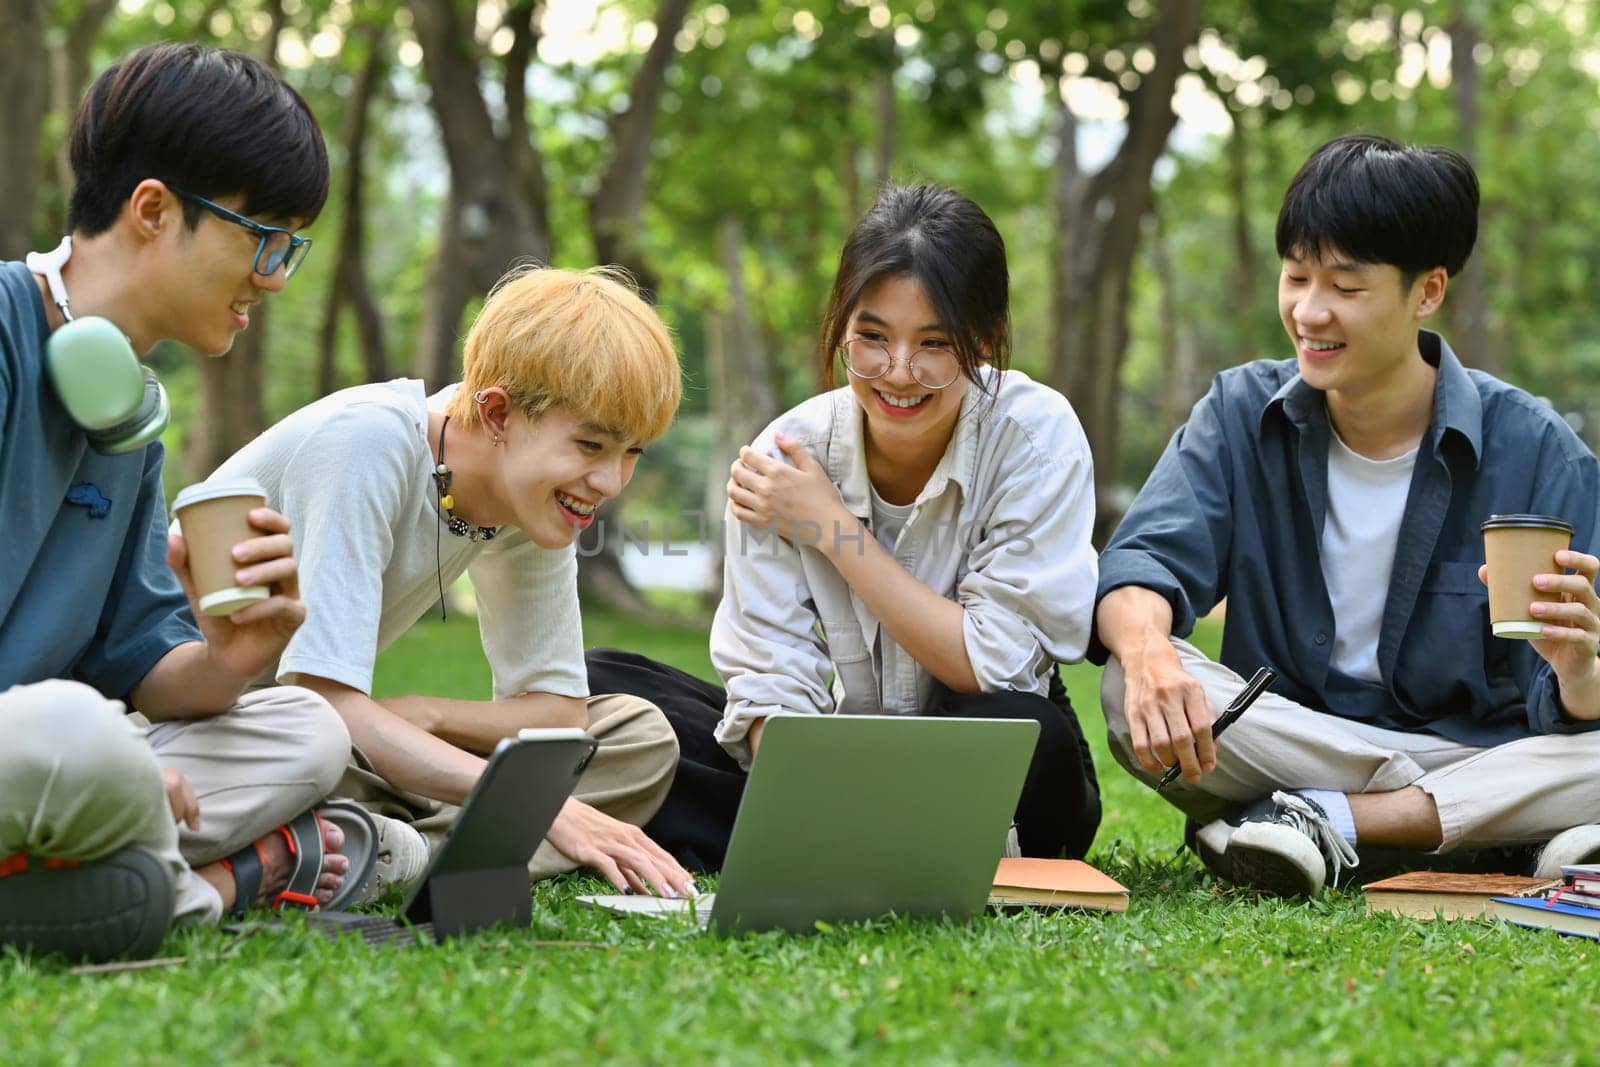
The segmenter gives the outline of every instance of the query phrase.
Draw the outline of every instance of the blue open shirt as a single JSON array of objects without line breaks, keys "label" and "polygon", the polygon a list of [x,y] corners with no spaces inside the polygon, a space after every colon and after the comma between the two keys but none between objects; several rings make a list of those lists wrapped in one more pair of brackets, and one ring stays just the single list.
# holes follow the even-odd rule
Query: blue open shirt
[{"label": "blue open shirt", "polygon": [[161,658],[179,644],[200,640],[179,583],[166,563],[166,520],[161,475],[164,451],[158,442],[124,455],[106,456],[93,451],[57,399],[44,368],[49,328],[39,288],[22,263],[0,262],[0,512],[7,522],[0,538],[0,689],[52,678],[74,678],[113,698],[123,699]]},{"label": "blue open shirt", "polygon": [[[1097,599],[1124,585],[1139,585],[1163,595],[1172,606],[1174,635],[1182,637],[1224,596],[1229,600],[1220,660],[1244,676],[1267,664],[1279,673],[1272,690],[1316,710],[1392,729],[1433,732],[1465,744],[1492,745],[1536,734],[1575,732],[1600,726],[1568,719],[1561,707],[1554,672],[1527,641],[1497,638],[1490,631],[1486,590],[1476,575],[1484,557],[1480,524],[1493,513],[1535,513],[1559,516],[1574,524],[1573,548],[1594,554],[1600,507],[1600,463],[1550,406],[1483,372],[1466,370],[1438,334],[1421,332],[1422,357],[1438,368],[1432,420],[1421,443],[1404,512],[1378,640],[1379,683],[1352,678],[1330,668],[1336,624],[1318,556],[1326,513],[1330,429],[1324,395],[1299,378],[1295,361],[1258,361],[1222,372],[1175,435],[1101,557]],[[1088,656],[1101,664],[1108,655],[1096,632]]]}]

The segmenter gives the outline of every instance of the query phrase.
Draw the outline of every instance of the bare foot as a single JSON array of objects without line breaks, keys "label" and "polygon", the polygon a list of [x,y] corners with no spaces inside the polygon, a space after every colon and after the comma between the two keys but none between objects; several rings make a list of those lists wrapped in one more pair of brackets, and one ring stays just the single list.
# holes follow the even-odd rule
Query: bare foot
[{"label": "bare foot", "polygon": [[[286,886],[293,870],[293,858],[283,835],[274,831],[258,840],[263,868],[260,889],[253,905],[266,906]],[[339,890],[349,870],[349,859],[340,852],[344,843],[343,830],[329,822],[321,822],[324,850],[322,866],[314,894],[320,904],[327,904]],[[232,873],[218,861],[196,869],[197,873],[216,888],[221,898],[224,912],[232,908],[237,898],[237,887]]]}]

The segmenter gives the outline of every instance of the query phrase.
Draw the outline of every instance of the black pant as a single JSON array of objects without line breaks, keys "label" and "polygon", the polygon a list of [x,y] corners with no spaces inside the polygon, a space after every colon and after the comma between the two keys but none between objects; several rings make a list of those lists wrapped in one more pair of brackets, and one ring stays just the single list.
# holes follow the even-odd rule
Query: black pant
[{"label": "black pant", "polygon": [[[595,649],[586,655],[591,694],[630,694],[649,700],[661,708],[674,728],[680,745],[680,760],[673,785],[659,812],[643,829],[689,870],[720,871],[747,775],[712,735],[724,712],[727,694],[720,687],[635,653],[612,649]],[[1090,751],[1058,675],[1052,674],[1048,698],[1012,691],[969,695],[946,693],[929,714],[945,717],[1033,719],[1042,727],[1016,810],[1015,822],[1024,856],[1081,858],[1090,847],[1101,818],[1099,792]]]}]

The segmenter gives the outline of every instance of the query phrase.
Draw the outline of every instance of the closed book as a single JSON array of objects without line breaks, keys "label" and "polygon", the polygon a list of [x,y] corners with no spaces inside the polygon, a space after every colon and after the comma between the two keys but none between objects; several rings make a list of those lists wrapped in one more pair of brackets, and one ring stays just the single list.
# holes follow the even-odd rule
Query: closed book
[{"label": "closed book", "polygon": [[1501,874],[1484,874],[1414,871],[1368,884],[1365,888],[1366,912],[1370,914],[1388,913],[1415,919],[1430,920],[1441,917],[1446,919],[1477,918],[1490,913],[1492,898],[1534,896],[1561,883],[1547,879]]},{"label": "closed book", "polygon": [[1565,865],[1561,869],[1569,885],[1581,892],[1596,894],[1600,894],[1600,864]]},{"label": "closed book", "polygon": [[1068,907],[1122,912],[1128,909],[1128,889],[1083,861],[1070,860],[1008,857],[1000,860],[989,899],[990,906],[1008,907],[1017,906]]},{"label": "closed book", "polygon": [[1600,912],[1600,895],[1593,893],[1583,892],[1573,888],[1569,884],[1561,887],[1550,894],[1551,898],[1558,899],[1561,903],[1594,911]]},{"label": "closed book", "polygon": [[1493,897],[1491,915],[1521,926],[1552,930],[1569,935],[1600,940],[1600,913],[1592,909],[1568,905],[1555,900],[1533,898]]}]

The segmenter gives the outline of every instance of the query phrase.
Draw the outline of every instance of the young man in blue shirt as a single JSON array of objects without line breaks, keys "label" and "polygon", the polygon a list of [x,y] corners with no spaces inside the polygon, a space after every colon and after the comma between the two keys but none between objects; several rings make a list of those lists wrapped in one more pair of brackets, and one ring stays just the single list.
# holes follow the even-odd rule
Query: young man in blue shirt
[{"label": "young man in blue shirt", "polygon": [[[1423,329],[1471,252],[1477,229],[1478,185],[1468,161],[1453,152],[1353,134],[1313,152],[1290,185],[1278,219],[1279,306],[1296,358],[1247,364],[1221,373],[1171,442],[1101,558],[1094,649],[1107,664],[1101,693],[1112,750],[1123,766],[1149,785],[1176,762],[1184,777],[1163,794],[1196,822],[1193,844],[1208,867],[1228,881],[1286,895],[1309,894],[1359,861],[1358,847],[1442,853],[1465,846],[1544,845],[1537,873],[1600,858],[1600,827],[1582,824],[1600,812],[1600,673],[1595,659],[1600,612],[1594,586],[1600,470],[1593,455],[1549,406],[1482,372],[1466,370],[1439,335]],[[1507,512],[1556,515],[1575,526],[1572,545],[1535,584],[1562,593],[1562,603],[1534,606],[1544,636],[1527,642],[1492,636],[1481,575],[1483,520]],[[1210,724],[1260,665],[1279,674],[1270,691],[1215,744]],[[1221,662],[1211,662],[1182,638],[1223,598],[1228,599]]]},{"label": "young man in blue shirt", "polygon": [[[321,857],[305,896],[331,897],[348,869],[339,829],[311,818],[309,832],[271,833],[326,796],[349,758],[349,735],[327,702],[304,689],[247,689],[305,618],[286,519],[265,507],[249,515],[260,536],[234,546],[240,585],[267,585],[271,596],[224,618],[198,613],[181,536],[167,537],[158,417],[145,409],[148,431],[86,432],[73,400],[103,384],[79,362],[83,350],[57,344],[67,320],[109,319],[112,355],[138,377],[134,358],[167,337],[211,357],[225,353],[263,296],[281,290],[305,243],[291,232],[317,216],[327,195],[328,165],[321,134],[305,103],[274,73],[251,57],[188,45],[157,45],[117,62],[93,84],[74,122],[69,147],[76,180],[69,207],[70,239],[53,253],[0,265],[0,507],[9,523],[0,545],[0,871],[0,940],[96,958],[151,950],[171,918],[213,920],[229,907],[273,900],[301,855]],[[136,726],[124,709],[140,712],[152,725]]]}]

